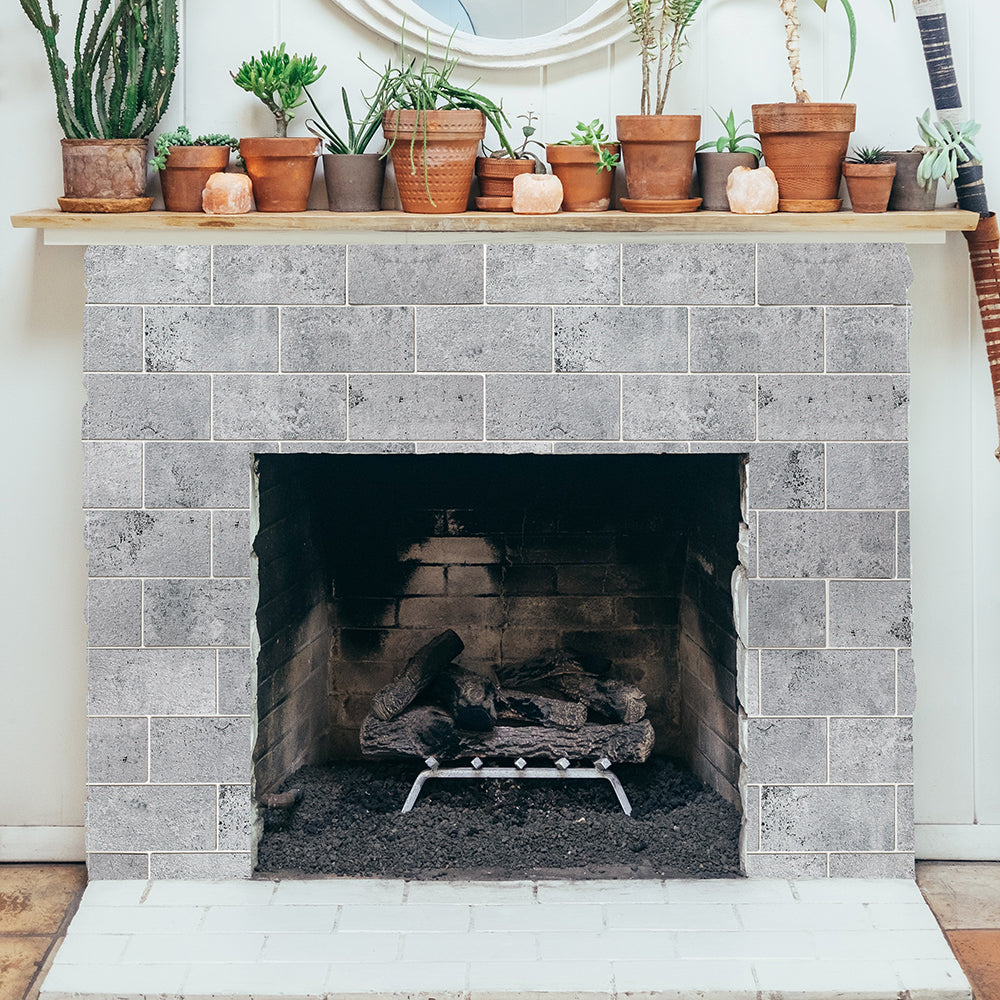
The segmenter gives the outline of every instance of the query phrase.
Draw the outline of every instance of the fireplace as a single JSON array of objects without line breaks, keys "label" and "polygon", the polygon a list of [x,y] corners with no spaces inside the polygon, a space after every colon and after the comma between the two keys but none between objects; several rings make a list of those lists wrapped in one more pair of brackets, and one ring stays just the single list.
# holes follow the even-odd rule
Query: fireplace
[{"label": "fireplace", "polygon": [[[470,618],[469,660],[486,664],[504,647],[530,656],[550,631],[602,648],[608,615],[625,615],[673,637],[636,654],[618,648],[625,672],[644,683],[657,736],[741,810],[743,867],[749,876],[910,876],[913,863],[906,415],[909,266],[902,247],[891,244],[659,244],[208,247],[93,246],[87,254],[85,500],[90,567],[88,856],[92,878],[248,876],[258,833],[253,796],[322,748],[350,753],[364,699],[426,623],[410,613]],[[518,558],[510,525],[475,525],[476,507],[459,486],[475,474],[516,483],[537,475],[602,492],[601,478],[654,484],[719,476],[732,487],[693,507],[699,517],[717,504],[729,510],[721,540],[701,553],[668,544],[677,523],[655,525],[657,548],[677,554],[708,599],[685,628],[685,593],[600,592],[579,552],[570,563]],[[345,511],[345,481],[378,483],[377,501],[446,481],[453,491],[391,514],[414,523],[395,548],[411,554],[394,591],[368,594],[349,532],[300,566],[317,599],[257,579],[261,561],[295,562],[270,549],[272,500],[295,538],[297,514],[279,508],[295,493],[307,494],[302,510],[361,517],[372,505]],[[290,647],[305,701],[313,665],[337,660],[346,681],[273,741],[268,731],[299,687],[274,695],[271,667]],[[681,654],[724,602],[732,628],[718,632],[719,657],[697,675]],[[424,556],[432,540],[479,544],[481,563]],[[633,489],[622,519],[654,525],[644,495]],[[591,522],[583,532],[627,548],[627,530]],[[562,626],[538,623],[565,597],[573,598]],[[535,624],[496,618],[498,603],[537,616]],[[718,700],[682,695],[688,673]],[[692,506],[691,494],[659,493],[664,508]],[[299,467],[291,486],[271,479],[283,461]],[[560,522],[537,525],[541,540],[558,540]],[[273,613],[292,602],[293,621]]]}]

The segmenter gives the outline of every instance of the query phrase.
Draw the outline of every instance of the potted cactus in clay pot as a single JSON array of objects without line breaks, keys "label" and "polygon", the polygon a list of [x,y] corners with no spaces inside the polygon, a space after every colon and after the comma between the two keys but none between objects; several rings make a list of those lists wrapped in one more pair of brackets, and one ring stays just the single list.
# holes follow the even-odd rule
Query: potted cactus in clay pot
[{"label": "potted cactus in clay pot", "polygon": [[239,140],[229,135],[210,134],[193,137],[187,126],[181,125],[177,129],[158,136],[150,166],[160,173],[162,190],[166,210],[176,212],[201,212],[203,192],[210,176],[215,173],[225,171],[230,161],[231,152],[239,148]]},{"label": "potted cactus in clay pot", "polygon": [[301,56],[287,53],[284,43],[245,62],[231,76],[238,86],[257,97],[275,117],[275,136],[240,139],[240,152],[251,180],[257,209],[263,212],[301,212],[306,210],[319,152],[319,140],[315,137],[288,137],[287,129],[294,116],[291,111],[305,103],[304,89],[318,80],[327,67],[318,67],[315,55]]},{"label": "potted cactus in clay pot", "polygon": [[64,195],[58,202],[64,211],[99,212],[129,212],[149,210],[153,199],[145,197],[148,139],[167,108],[178,62],[177,0],[102,0],[98,3],[82,0],[76,27],[75,63],[71,72],[59,53],[57,39],[60,23],[50,0],[44,13],[40,0],[20,0],[22,9],[42,37],[55,94],[58,119],[66,138],[62,140]]}]

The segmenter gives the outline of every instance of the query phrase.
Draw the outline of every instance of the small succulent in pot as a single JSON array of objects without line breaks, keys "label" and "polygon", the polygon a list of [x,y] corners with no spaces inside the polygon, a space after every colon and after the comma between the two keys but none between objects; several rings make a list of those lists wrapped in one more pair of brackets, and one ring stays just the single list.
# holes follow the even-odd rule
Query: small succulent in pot
[{"label": "small succulent in pot", "polygon": [[476,174],[479,180],[480,195],[476,199],[476,208],[488,211],[509,211],[513,209],[514,179],[522,174],[543,174],[547,172],[544,162],[534,153],[527,149],[529,144],[544,149],[544,144],[532,138],[537,132],[535,125],[538,116],[531,110],[517,117],[526,123],[521,129],[523,139],[517,147],[504,136],[500,139],[502,144],[497,150],[490,150],[483,141],[484,155],[476,158]]},{"label": "small succulent in pot", "polygon": [[[719,153],[744,153],[753,155],[758,162],[760,155],[759,141],[753,132],[737,134],[742,127],[752,124],[748,118],[736,125],[734,112],[731,108],[725,120],[713,107],[713,112],[725,130],[724,134],[715,140],[706,141],[697,147],[697,151],[713,150]],[[748,145],[741,145],[746,141],[756,143],[756,147]]]},{"label": "small succulent in pot", "polygon": [[754,132],[740,133],[740,129],[749,124],[749,119],[736,123],[734,111],[730,110],[726,119],[712,109],[725,131],[716,139],[707,141],[698,146],[695,158],[702,200],[702,209],[712,211],[730,211],[730,206],[727,187],[730,174],[738,167],[754,169],[759,165],[760,149],[747,143],[757,141]]},{"label": "small succulent in pot", "polygon": [[239,149],[239,140],[229,135],[210,134],[193,137],[187,126],[181,125],[175,130],[162,134],[157,138],[153,157],[150,162],[153,169],[161,173],[161,184],[166,211],[185,212],[202,212],[202,195],[211,174],[224,171],[229,163],[231,152]]},{"label": "small succulent in pot", "polygon": [[156,140],[153,156],[150,161],[150,165],[154,171],[162,171],[167,167],[173,147],[225,147],[234,152],[238,152],[239,140],[227,134],[205,134],[194,137],[186,126],[180,125],[175,130],[161,134]]},{"label": "small succulent in pot", "polygon": [[853,210],[857,213],[881,213],[887,210],[896,169],[896,163],[883,146],[861,146],[855,148],[850,156],[845,160],[842,168]]},{"label": "small succulent in pot", "polygon": [[922,116],[916,119],[921,138],[928,148],[918,167],[918,179],[925,188],[930,188],[935,181],[943,179],[947,188],[951,187],[957,178],[959,165],[982,159],[974,141],[982,125],[972,120],[956,124],[944,118],[931,123],[929,108]]},{"label": "small succulent in pot", "polygon": [[564,211],[604,211],[610,207],[612,182],[620,159],[618,143],[609,138],[601,121],[596,119],[588,123],[579,122],[569,138],[546,146],[547,160],[564,188],[563,207]]},{"label": "small succulent in pot", "polygon": [[571,133],[570,138],[558,141],[546,148],[550,149],[554,146],[589,146],[595,154],[595,164],[597,172],[604,170],[612,172],[619,163],[620,157],[618,150],[618,144],[607,135],[604,125],[597,118],[589,123],[578,122],[576,127]]}]

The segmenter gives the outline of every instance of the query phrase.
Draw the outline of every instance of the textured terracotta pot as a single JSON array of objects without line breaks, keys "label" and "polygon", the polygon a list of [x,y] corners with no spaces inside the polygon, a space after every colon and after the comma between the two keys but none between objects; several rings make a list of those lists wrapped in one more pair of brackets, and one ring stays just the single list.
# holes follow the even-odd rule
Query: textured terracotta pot
[{"label": "textured terracotta pot", "polygon": [[690,199],[695,152],[701,132],[701,115],[618,115],[616,119],[617,136],[622,148],[622,158],[629,198],[636,200],[658,200],[676,201]]},{"label": "textured terracotta pot", "polygon": [[732,170],[737,167],[745,167],[753,169],[757,166],[757,158],[753,154],[710,151],[696,152],[697,172],[702,200],[701,209],[711,211],[731,211],[727,194],[727,181]]},{"label": "textured terracotta pot", "polygon": [[895,162],[871,164],[844,162],[842,169],[846,181],[852,209],[856,213],[873,214],[887,211],[893,180],[896,170]]},{"label": "textured terracotta pot", "polygon": [[929,190],[920,183],[917,177],[917,170],[924,154],[920,149],[902,152],[886,152],[886,156],[892,158],[896,165],[896,171],[893,181],[888,207],[889,211],[933,211],[936,205],[938,182],[936,178]]},{"label": "textured terracotta pot", "polygon": [[341,212],[371,212],[380,210],[385,170],[385,159],[374,153],[359,154],[323,154],[324,176],[330,211]]},{"label": "textured terracotta pot", "polygon": [[534,172],[535,163],[534,159],[516,159],[479,156],[476,160],[476,174],[479,180],[480,193],[483,197],[512,198],[514,177]]},{"label": "textured terracotta pot", "polygon": [[[590,146],[574,145],[547,145],[546,150],[546,159],[561,182],[564,190],[562,209],[569,212],[594,212],[607,210],[610,205],[614,171],[597,170],[598,155]],[[603,148],[617,154],[620,146],[616,143],[602,144]]]},{"label": "textured terracotta pot", "polygon": [[171,146],[165,167],[161,172],[161,183],[166,210],[176,212],[201,212],[203,192],[209,177],[214,173],[224,171],[230,160],[230,148],[226,146]]},{"label": "textured terracotta pot", "polygon": [[247,172],[251,179],[257,210],[263,212],[305,212],[319,155],[319,139],[311,137],[288,137],[246,138],[240,140],[240,152],[246,164]]},{"label": "textured terracotta pot", "polygon": [[806,211],[835,211],[840,207],[839,196],[841,168],[855,124],[856,104],[806,102],[752,105],[753,125],[761,140],[764,161],[775,174],[779,187],[779,210]]},{"label": "textured terracotta pot", "polygon": [[62,139],[62,150],[64,189],[66,198],[111,199],[131,199],[144,197],[146,187],[148,148],[148,139]]},{"label": "textured terracotta pot", "polygon": [[389,110],[383,116],[383,133],[390,144],[395,176],[404,212],[442,214],[465,212],[467,206],[479,143],[485,134],[485,118],[480,111],[458,109],[429,111]]}]

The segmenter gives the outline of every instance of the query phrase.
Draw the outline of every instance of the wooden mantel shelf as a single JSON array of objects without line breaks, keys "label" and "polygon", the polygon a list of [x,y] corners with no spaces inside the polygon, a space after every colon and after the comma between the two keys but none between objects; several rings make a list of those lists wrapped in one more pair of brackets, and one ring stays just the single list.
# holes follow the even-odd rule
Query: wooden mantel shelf
[{"label": "wooden mantel shelf", "polygon": [[640,214],[617,211],[531,216],[475,212],[446,215],[420,215],[387,211],[372,213],[334,213],[326,211],[269,214],[256,212],[240,216],[209,216],[199,213],[170,213],[162,211],[126,214],[81,214],[42,209],[11,216],[13,227],[45,230],[46,242],[76,244],[118,242],[144,243],[219,242],[511,242],[607,242],[655,240],[677,236],[702,239],[737,238],[832,239],[854,241],[940,242],[948,231],[974,230],[978,222],[977,214],[950,208],[927,212],[895,212],[879,214],[831,213],[779,213],[761,217],[702,211],[680,214]]}]

